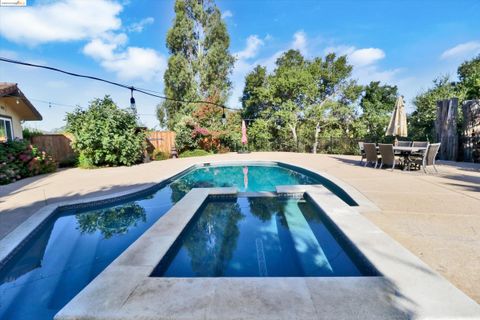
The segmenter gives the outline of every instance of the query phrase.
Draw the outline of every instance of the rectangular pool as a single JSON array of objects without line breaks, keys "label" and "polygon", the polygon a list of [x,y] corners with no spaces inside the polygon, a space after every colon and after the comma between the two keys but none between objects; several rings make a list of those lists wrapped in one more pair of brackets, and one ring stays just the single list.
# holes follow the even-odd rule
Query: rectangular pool
[{"label": "rectangular pool", "polygon": [[210,198],[195,215],[174,244],[160,262],[151,275],[155,277],[337,277],[360,276],[377,276],[378,272],[360,254],[317,207],[305,199],[278,197],[240,197],[233,198]]}]

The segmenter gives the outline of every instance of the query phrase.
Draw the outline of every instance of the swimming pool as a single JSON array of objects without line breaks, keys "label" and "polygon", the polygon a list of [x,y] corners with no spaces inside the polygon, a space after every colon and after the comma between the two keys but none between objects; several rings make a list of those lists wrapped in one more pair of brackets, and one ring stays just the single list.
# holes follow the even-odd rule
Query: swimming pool
[{"label": "swimming pool", "polygon": [[247,165],[213,165],[196,167],[164,182],[148,192],[119,201],[99,206],[95,204],[86,208],[59,209],[28,238],[9,260],[0,267],[0,319],[52,319],[55,314],[164,214],[192,188],[233,186],[244,192],[274,191],[276,185],[323,184],[350,205],[357,205],[350,196],[330,181],[316,174],[290,166],[269,164],[251,164]]},{"label": "swimming pool", "polygon": [[211,199],[197,212],[175,243],[150,276],[157,277],[314,277],[375,276],[379,274],[351,249],[350,245],[337,233],[322,212],[309,201],[304,199],[281,197],[258,197],[239,197],[228,199]]}]

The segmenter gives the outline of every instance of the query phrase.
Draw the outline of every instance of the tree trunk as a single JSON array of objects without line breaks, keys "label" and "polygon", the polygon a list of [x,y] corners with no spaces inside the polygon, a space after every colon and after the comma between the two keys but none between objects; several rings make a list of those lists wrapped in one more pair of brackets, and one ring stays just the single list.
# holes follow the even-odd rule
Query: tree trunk
[{"label": "tree trunk", "polygon": [[320,124],[317,122],[315,129],[315,133],[314,138],[315,138],[313,146],[313,151],[312,149],[313,154],[315,154],[317,153],[318,143],[318,137],[320,130]]},{"label": "tree trunk", "polygon": [[298,139],[296,129],[296,125],[289,124],[289,126],[291,130],[293,137],[296,149],[298,147],[298,143],[297,145]]}]

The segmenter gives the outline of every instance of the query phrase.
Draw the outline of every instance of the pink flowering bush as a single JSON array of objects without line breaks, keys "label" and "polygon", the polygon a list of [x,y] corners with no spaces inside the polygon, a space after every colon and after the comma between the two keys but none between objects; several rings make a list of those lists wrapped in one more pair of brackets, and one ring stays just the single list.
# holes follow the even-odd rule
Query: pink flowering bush
[{"label": "pink flowering bush", "polygon": [[16,140],[3,143],[0,143],[0,185],[11,183],[23,178],[55,171],[57,166],[52,157],[45,152],[40,150],[26,141],[22,140]]}]

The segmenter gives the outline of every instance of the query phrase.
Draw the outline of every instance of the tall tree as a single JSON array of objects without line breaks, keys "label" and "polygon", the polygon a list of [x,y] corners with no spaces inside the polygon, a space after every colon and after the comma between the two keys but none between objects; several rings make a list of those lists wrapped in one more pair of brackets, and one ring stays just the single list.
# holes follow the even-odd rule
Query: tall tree
[{"label": "tall tree", "polygon": [[268,77],[266,68],[262,66],[258,65],[245,77],[245,85],[241,99],[243,111],[243,116],[248,119],[255,119],[261,116],[261,113],[267,108],[268,92],[268,88],[267,79]]},{"label": "tall tree", "polygon": [[201,53],[199,70],[200,76],[200,87],[203,100],[208,98],[218,103],[225,104],[232,85],[229,77],[232,71],[235,59],[229,52],[230,40],[226,25],[221,16],[220,10],[214,4],[213,0],[203,0],[204,10],[202,10],[203,17],[202,18],[203,34],[201,31],[200,35],[204,34],[204,38],[200,37]]},{"label": "tall tree", "polygon": [[480,53],[478,56],[468,61],[466,61],[460,65],[457,71],[458,76],[460,80],[459,86],[460,86],[462,91],[463,89],[465,93],[465,99],[480,99]]},{"label": "tall tree", "polygon": [[[192,6],[196,1],[183,1],[177,0],[174,5],[175,17],[172,28],[167,32],[166,45],[170,54],[168,61],[168,67],[164,75],[164,93],[169,98],[177,100],[196,100],[199,98],[198,93],[198,86],[195,80],[196,68],[196,58],[198,54],[198,34],[195,30],[195,15]],[[186,112],[187,105],[176,101],[167,100],[158,108],[163,108],[167,119],[167,126],[171,129],[173,129],[174,124],[178,122],[180,116]]]},{"label": "tall tree", "polygon": [[274,74],[270,76],[269,81],[272,98],[270,110],[270,115],[278,119],[280,127],[286,128],[291,131],[293,142],[293,148],[298,147],[298,129],[299,123],[303,120],[307,106],[311,104],[316,92],[316,88],[314,78],[308,68],[310,62],[306,60],[298,50],[289,50],[283,54],[277,59]]},{"label": "tall tree", "polygon": [[352,66],[348,64],[346,56],[341,56],[337,57],[334,53],[330,53],[323,59],[320,57],[315,58],[310,65],[310,72],[312,73],[316,87],[316,94],[313,102],[306,111],[307,117],[314,133],[313,140],[312,151],[316,153],[318,143],[318,139],[320,132],[329,133],[336,131],[346,132],[351,124],[355,115],[355,110],[353,104],[358,98],[362,89],[355,81],[349,80],[352,70]]},{"label": "tall tree", "polygon": [[384,135],[387,126],[390,118],[390,114],[394,109],[397,93],[397,86],[382,85],[377,81],[373,81],[365,87],[365,91],[360,103],[362,114],[360,118],[364,123],[366,125],[368,136],[373,137],[380,137]]},{"label": "tall tree", "polygon": [[434,122],[436,118],[436,106],[437,101],[457,97],[462,100],[463,96],[462,92],[457,87],[455,83],[450,80],[449,76],[443,76],[435,79],[433,82],[433,87],[416,96],[413,101],[416,109],[410,116],[408,121],[410,133],[414,139],[431,139],[434,133]]},{"label": "tall tree", "polygon": [[[172,28],[168,31],[166,44],[170,54],[168,62],[168,67],[164,75],[165,95],[171,99],[187,101],[206,100],[217,103],[225,103],[232,85],[228,78],[233,68],[234,58],[229,52],[230,39],[224,22],[221,18],[220,12],[212,0],[176,0],[174,9],[175,15]],[[168,129],[175,129],[175,124],[184,116],[190,114],[196,109],[197,105],[167,100],[159,107],[164,109],[167,120]]]}]

